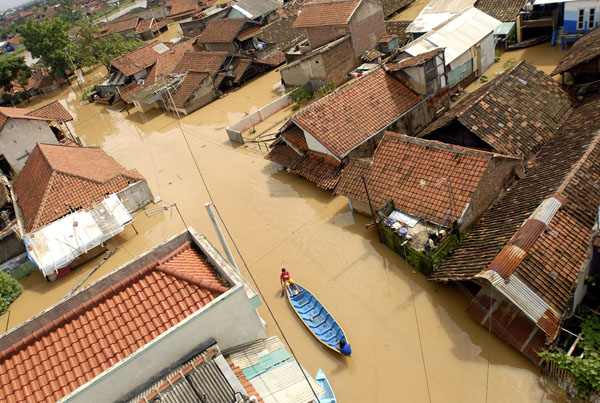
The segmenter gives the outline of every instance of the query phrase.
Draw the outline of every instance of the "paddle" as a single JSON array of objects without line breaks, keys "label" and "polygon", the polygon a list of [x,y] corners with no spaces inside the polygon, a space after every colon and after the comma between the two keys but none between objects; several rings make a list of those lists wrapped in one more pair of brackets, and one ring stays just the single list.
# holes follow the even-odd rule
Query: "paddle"
[{"label": "paddle", "polygon": [[285,288],[283,288],[281,293],[280,298],[284,296],[285,290]]}]

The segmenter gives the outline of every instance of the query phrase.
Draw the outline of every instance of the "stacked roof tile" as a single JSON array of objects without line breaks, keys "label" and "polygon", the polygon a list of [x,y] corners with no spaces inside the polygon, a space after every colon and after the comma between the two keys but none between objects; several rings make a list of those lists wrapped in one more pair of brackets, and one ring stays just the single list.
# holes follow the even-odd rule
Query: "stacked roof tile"
[{"label": "stacked roof tile", "polygon": [[169,13],[168,17],[172,19],[172,18],[176,18],[180,17],[193,13],[197,9],[198,5],[198,0],[171,0],[164,5],[169,8]]},{"label": "stacked roof tile", "polygon": [[453,108],[426,128],[419,136],[427,138],[436,137],[436,131],[450,130],[449,126],[457,122],[484,142],[492,149],[503,154],[524,157],[537,152],[556,132],[571,106],[570,98],[551,77],[524,62],[520,62],[489,83],[468,95]]},{"label": "stacked roof tile", "polygon": [[344,25],[348,24],[351,17],[362,1],[350,0],[314,0],[303,5],[297,18],[293,25],[294,28],[305,28],[325,26],[336,25]]},{"label": "stacked roof tile", "polygon": [[91,208],[92,204],[103,200],[106,194],[115,193],[125,188],[130,184],[145,179],[135,170],[128,171],[98,147],[68,147],[38,143],[15,180],[14,188],[22,214],[26,231],[30,232],[47,224],[75,210],[82,208]]},{"label": "stacked roof tile", "polygon": [[145,266],[52,322],[40,327],[18,343],[0,352],[0,389],[3,399],[10,401],[55,401],[59,400],[135,352],[228,290],[228,286],[219,278],[204,255],[187,242],[170,254]]},{"label": "stacked roof tile", "polygon": [[[592,229],[600,202],[600,188],[596,185],[600,174],[600,100],[596,97],[574,111],[560,131],[539,153],[526,175],[487,211],[465,240],[430,278],[437,281],[452,281],[469,280],[478,277],[491,278],[495,276],[510,277],[526,285],[554,314],[540,316],[537,324],[552,340],[559,326],[560,316],[567,308],[571,300],[579,273],[585,262]],[[536,308],[525,305],[519,307],[525,311]]]},{"label": "stacked roof tile", "polygon": [[149,70],[145,80],[145,85],[149,85],[166,76],[172,73],[174,69],[182,57],[186,52],[190,52],[194,50],[192,40],[187,40],[179,42],[169,50],[162,53],[158,56],[154,65]]},{"label": "stacked roof tile", "polygon": [[[441,223],[450,211],[453,215],[452,219],[457,219],[470,203],[493,159],[498,158],[507,158],[490,153],[407,136],[390,132],[386,133],[371,159],[351,160],[345,167],[339,183],[334,194],[341,194],[353,199],[367,202],[362,182],[356,178],[363,174],[369,187],[370,196],[376,206],[382,205],[389,200],[393,200],[397,209],[437,224]],[[446,220],[448,225],[452,220]]]},{"label": "stacked roof tile", "polygon": [[380,131],[385,129],[421,100],[421,98],[397,80],[386,73],[382,68],[378,67],[372,71],[348,83],[334,92],[311,105],[291,118],[291,121],[303,129],[315,138],[334,155],[340,158]]},{"label": "stacked roof tile", "polygon": [[245,25],[247,20],[243,18],[226,18],[224,19],[216,19],[209,22],[203,32],[196,38],[197,42],[201,44],[206,43],[228,43],[233,41]]},{"label": "stacked roof tile", "polygon": [[559,74],[568,70],[580,64],[589,62],[595,58],[600,57],[600,28],[597,28],[584,36],[574,43],[557,65],[551,75]]},{"label": "stacked roof tile", "polygon": [[126,19],[115,21],[107,24],[102,27],[100,36],[110,35],[110,34],[136,30],[138,23],[139,17],[134,17]]}]

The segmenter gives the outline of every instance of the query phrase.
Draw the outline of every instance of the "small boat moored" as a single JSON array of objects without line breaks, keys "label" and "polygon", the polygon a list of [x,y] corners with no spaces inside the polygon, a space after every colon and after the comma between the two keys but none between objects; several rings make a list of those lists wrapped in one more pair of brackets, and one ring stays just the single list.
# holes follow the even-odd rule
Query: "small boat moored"
[{"label": "small boat moored", "polygon": [[[326,346],[335,351],[344,355],[351,355],[350,345],[344,331],[329,312],[325,308],[321,303],[310,291],[295,283],[300,291],[299,293],[292,295],[288,287],[287,292],[288,300],[300,318],[317,339]],[[339,343],[343,341],[342,346]]]},{"label": "small boat moored", "polygon": [[336,403],[337,401],[333,391],[329,382],[323,371],[319,369],[315,378],[316,381],[326,392],[318,396],[318,403]]}]

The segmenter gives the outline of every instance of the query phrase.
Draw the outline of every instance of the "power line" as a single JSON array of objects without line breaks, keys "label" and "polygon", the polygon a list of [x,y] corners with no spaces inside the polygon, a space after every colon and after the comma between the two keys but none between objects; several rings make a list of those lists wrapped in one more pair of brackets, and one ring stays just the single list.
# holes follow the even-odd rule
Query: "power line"
[{"label": "power line", "polygon": [[180,131],[198,172],[206,191],[213,206],[229,237],[233,244],[236,251],[240,257],[244,266],[249,274],[269,313],[276,325],[285,342],[296,362],[299,368],[317,401],[319,401],[318,396],[300,363],[297,357],[277,320],[261,290],[254,276],[250,270],[246,262],[221,215],[203,175],[198,163],[194,155],[182,125],[181,125],[179,112],[173,100],[171,93],[167,87],[164,87],[168,96],[167,101],[171,100],[171,104],[176,115]]},{"label": "power line", "polygon": [[[412,280],[409,275],[408,277],[411,294],[413,305],[417,330],[418,337],[420,346],[420,349],[425,378],[429,402],[431,403],[431,397],[428,379],[428,375],[425,362],[423,347],[418,318],[413,289]],[[402,245],[404,252],[404,256],[407,268],[407,269],[411,268],[407,260],[406,248],[405,244],[409,241],[405,241]]]}]

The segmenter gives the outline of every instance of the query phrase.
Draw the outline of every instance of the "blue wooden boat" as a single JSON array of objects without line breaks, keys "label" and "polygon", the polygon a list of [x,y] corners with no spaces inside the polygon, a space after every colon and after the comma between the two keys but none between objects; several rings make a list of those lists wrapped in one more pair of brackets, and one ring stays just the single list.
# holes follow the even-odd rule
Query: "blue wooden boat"
[{"label": "blue wooden boat", "polygon": [[325,393],[318,396],[318,403],[336,403],[337,401],[330,384],[323,371],[319,369],[315,378],[316,382],[325,390]]},{"label": "blue wooden boat", "polygon": [[[323,344],[336,352],[341,353],[336,346],[342,339],[349,344],[349,342],[342,328],[314,295],[309,291],[296,283],[301,292],[292,296],[288,287],[287,294],[289,302],[300,318],[315,337]],[[293,286],[291,288],[295,290]]]}]

